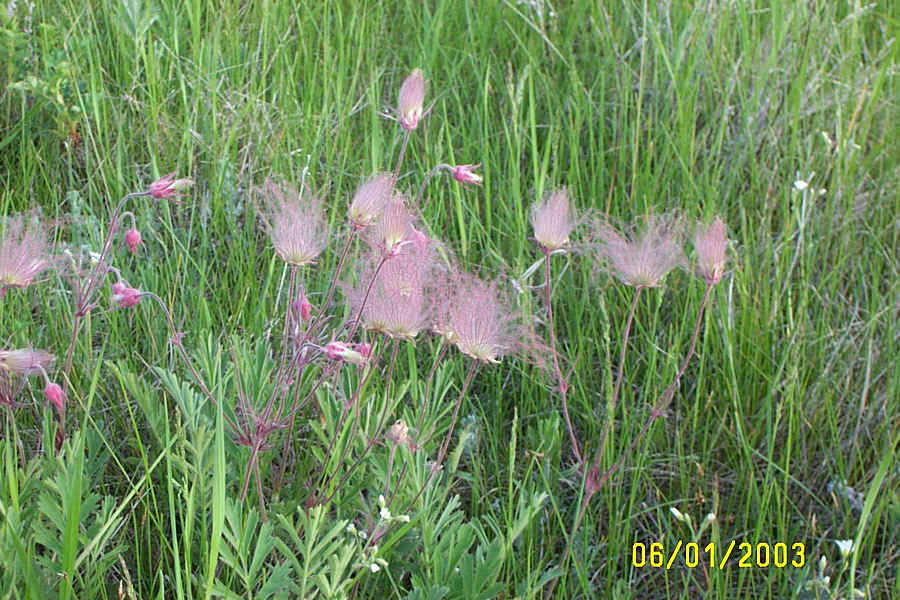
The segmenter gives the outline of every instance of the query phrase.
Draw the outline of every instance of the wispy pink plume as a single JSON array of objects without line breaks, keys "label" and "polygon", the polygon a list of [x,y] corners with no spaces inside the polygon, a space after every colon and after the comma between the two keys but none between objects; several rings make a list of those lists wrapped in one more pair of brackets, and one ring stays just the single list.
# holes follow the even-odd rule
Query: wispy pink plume
[{"label": "wispy pink plume", "polygon": [[0,369],[12,373],[22,375],[39,375],[44,373],[50,369],[55,361],[55,357],[47,351],[41,350],[35,350],[31,348],[21,348],[23,349],[0,350]]},{"label": "wispy pink plume", "polygon": [[383,256],[394,256],[400,253],[405,245],[409,245],[414,229],[415,218],[406,205],[406,199],[402,194],[394,193],[390,200],[386,203],[379,216],[370,227],[365,230],[363,237],[368,244],[381,252]]},{"label": "wispy pink plume", "polygon": [[308,190],[300,192],[288,186],[268,179],[262,191],[266,206],[260,212],[260,217],[277,253],[286,263],[296,266],[311,265],[327,245],[327,222],[324,215],[322,198]]},{"label": "wispy pink plume", "polygon": [[423,109],[425,92],[425,83],[424,74],[421,69],[417,68],[405,79],[400,89],[398,96],[398,111],[400,123],[402,128],[408,131],[416,129],[423,113]]},{"label": "wispy pink plume", "polygon": [[706,225],[699,223],[695,227],[694,244],[697,255],[697,273],[707,283],[711,285],[719,282],[723,276],[726,259],[727,241],[726,225],[718,215],[710,224]]},{"label": "wispy pink plume", "polygon": [[357,230],[365,228],[379,217],[383,208],[390,200],[394,187],[394,179],[392,173],[382,172],[371,177],[358,188],[348,209],[348,217],[351,223]]},{"label": "wispy pink plume", "polygon": [[376,250],[363,257],[358,265],[355,284],[344,284],[344,293],[349,302],[354,319],[362,307],[362,323],[366,328],[399,339],[413,339],[430,323],[433,304],[430,299],[430,292],[436,266],[434,254],[434,243],[411,227],[397,253],[386,258],[380,250]]},{"label": "wispy pink plume", "polygon": [[569,202],[568,193],[565,187],[551,191],[542,201],[536,203],[531,210],[531,222],[537,242],[549,253],[565,247],[569,244],[569,238],[576,225],[575,215]]},{"label": "wispy pink plume", "polygon": [[686,266],[686,259],[680,244],[680,226],[676,218],[670,215],[649,215],[644,220],[643,228],[639,231],[630,230],[625,235],[619,232],[606,222],[599,223],[595,233],[598,244],[598,256],[605,261],[606,268],[627,285],[638,287],[657,287],[673,268]]},{"label": "wispy pink plume", "polygon": [[518,315],[504,302],[497,283],[485,281],[474,275],[457,271],[446,278],[437,308],[434,330],[456,346],[464,354],[474,359],[497,364],[501,358],[516,351],[522,339],[522,331],[518,324]]},{"label": "wispy pink plume", "polygon": [[53,266],[53,260],[49,254],[46,229],[39,221],[36,211],[27,216],[17,215],[8,220],[0,242],[0,299],[6,288],[23,288],[33,283],[34,279],[45,270]]}]

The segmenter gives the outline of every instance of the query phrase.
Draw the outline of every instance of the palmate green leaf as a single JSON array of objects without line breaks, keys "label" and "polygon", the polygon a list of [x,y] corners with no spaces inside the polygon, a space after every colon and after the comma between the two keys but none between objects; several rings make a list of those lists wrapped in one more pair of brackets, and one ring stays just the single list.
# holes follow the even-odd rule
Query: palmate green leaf
[{"label": "palmate green leaf", "polygon": [[427,589],[427,591],[421,588],[416,588],[405,597],[405,600],[441,600],[446,597],[449,592],[449,587],[434,585]]},{"label": "palmate green leaf", "polygon": [[276,545],[293,567],[300,597],[307,598],[341,598],[353,581],[349,570],[358,563],[355,559],[359,551],[356,544],[347,540],[347,520],[331,521],[323,506],[315,506],[307,512],[298,506],[296,522],[283,515],[277,515],[279,534],[286,535],[290,544],[277,538]]},{"label": "palmate green leaf", "polygon": [[231,579],[230,574],[221,573],[210,591],[214,596],[228,598],[280,598],[297,597],[291,561],[284,556],[275,556],[274,551],[278,546],[272,521],[260,521],[259,512],[231,499],[226,499],[225,520],[222,535],[225,543],[220,547],[219,558],[232,572],[239,581],[242,588],[238,594],[233,586],[225,583]]}]

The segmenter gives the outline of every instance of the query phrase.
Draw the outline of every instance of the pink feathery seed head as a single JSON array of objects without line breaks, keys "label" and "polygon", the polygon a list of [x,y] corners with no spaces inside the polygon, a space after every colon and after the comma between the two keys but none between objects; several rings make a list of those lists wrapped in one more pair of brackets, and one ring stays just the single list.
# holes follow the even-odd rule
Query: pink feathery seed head
[{"label": "pink feathery seed head", "polygon": [[4,350],[0,350],[0,369],[12,373],[23,375],[38,375],[43,373],[50,369],[55,361],[55,357],[51,354],[43,350],[35,350],[31,348],[21,348],[23,349]]},{"label": "pink feathery seed head", "polygon": [[134,254],[138,246],[142,244],[142,238],[140,232],[134,228],[132,228],[126,232],[124,236],[124,240],[129,249],[130,252]]},{"label": "pink feathery seed head", "polygon": [[487,282],[473,275],[458,272],[448,278],[449,289],[445,290],[448,294],[441,305],[436,330],[455,345],[464,354],[474,359],[497,364],[503,356],[513,353],[517,349],[521,331],[518,325],[518,316],[507,304],[502,297],[498,285],[494,282]]},{"label": "pink feathery seed head", "polygon": [[395,193],[390,200],[384,207],[379,217],[372,226],[365,231],[365,240],[373,247],[379,249],[384,257],[393,257],[400,253],[404,245],[412,243],[414,217],[406,206],[405,196]]},{"label": "pink feathery seed head", "polygon": [[723,277],[726,260],[727,242],[727,235],[725,223],[717,216],[708,226],[698,222],[695,229],[694,244],[697,255],[697,271],[699,276],[708,284],[712,285],[718,283]]},{"label": "pink feathery seed head", "polygon": [[433,245],[404,239],[399,253],[385,260],[380,251],[372,251],[357,264],[355,282],[342,284],[343,291],[348,300],[354,316],[362,310],[361,322],[368,330],[376,331],[397,339],[412,340],[421,330],[426,328],[431,319],[433,304],[430,297],[430,284],[436,264]]},{"label": "pink feathery seed head", "polygon": [[371,346],[368,344],[356,344],[332,340],[323,349],[324,353],[331,359],[349,363],[361,367],[366,365],[371,357]]},{"label": "pink feathery seed head", "polygon": [[268,179],[262,192],[266,202],[265,210],[260,212],[260,217],[277,253],[286,263],[296,266],[312,264],[327,245],[327,222],[324,215],[322,197],[307,190],[302,192]]},{"label": "pink feathery seed head", "polygon": [[378,218],[386,204],[390,201],[394,187],[394,179],[391,173],[383,172],[375,175],[366,180],[357,190],[349,207],[348,218],[355,229],[360,230],[365,228]]},{"label": "pink feathery seed head", "polygon": [[138,289],[130,287],[121,281],[113,284],[112,289],[111,301],[117,308],[128,308],[136,306],[141,297],[141,293]]},{"label": "pink feathery seed head", "polygon": [[417,68],[405,79],[400,89],[398,96],[398,111],[401,127],[407,131],[415,130],[422,116],[424,108],[425,86],[424,74],[422,70]]},{"label": "pink feathery seed head", "polygon": [[606,262],[606,268],[627,285],[637,287],[657,287],[672,269],[686,265],[686,259],[680,244],[681,230],[679,219],[672,215],[649,215],[644,220],[644,225],[640,232],[631,231],[623,236],[607,222],[598,223],[595,235],[598,241],[598,256]]},{"label": "pink feathery seed head", "polygon": [[576,225],[575,216],[569,201],[567,188],[559,188],[551,192],[541,201],[534,204],[531,210],[531,223],[533,227],[536,240],[546,252],[552,252],[566,247],[569,243],[569,237]]},{"label": "pink feathery seed head", "polygon": [[59,385],[48,380],[43,392],[46,399],[53,404],[61,419],[65,413],[65,404],[66,396],[64,391]]},{"label": "pink feathery seed head", "polygon": [[451,171],[453,178],[457,181],[464,184],[472,184],[482,186],[483,178],[482,176],[474,172],[474,170],[480,167],[481,163],[476,164],[472,164],[458,165],[452,168]]},{"label": "pink feathery seed head", "polygon": [[33,211],[30,216],[18,215],[8,220],[0,238],[0,290],[7,288],[24,288],[30,285],[40,273],[54,266],[54,259],[48,254],[47,232],[45,227],[40,223],[37,211]]}]

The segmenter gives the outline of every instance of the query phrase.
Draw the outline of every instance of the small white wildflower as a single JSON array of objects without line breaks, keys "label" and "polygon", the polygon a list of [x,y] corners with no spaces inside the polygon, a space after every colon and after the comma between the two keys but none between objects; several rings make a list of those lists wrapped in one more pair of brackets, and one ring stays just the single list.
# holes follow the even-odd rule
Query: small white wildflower
[{"label": "small white wildflower", "polygon": [[387,507],[383,506],[380,510],[380,518],[386,521],[390,521],[392,518],[392,516],[390,511]]},{"label": "small white wildflower", "polygon": [[670,511],[674,518],[678,521],[684,523],[691,523],[691,517],[683,513],[675,507],[670,507]]},{"label": "small white wildflower", "polygon": [[376,558],[375,561],[377,563],[382,567],[386,568],[388,566],[388,562],[385,559],[381,558]]},{"label": "small white wildflower", "polygon": [[386,501],[384,496],[383,494],[378,496],[378,503],[381,508],[382,506],[382,508],[386,506]]},{"label": "small white wildflower", "polygon": [[715,513],[711,512],[706,515],[705,519],[707,522],[711,522],[716,520],[716,516]]},{"label": "small white wildflower", "polygon": [[809,176],[805,180],[800,178],[798,174],[796,179],[793,184],[794,188],[798,191],[803,192],[809,187],[810,183],[815,175],[815,172],[811,172]]},{"label": "small white wildflower", "polygon": [[350,533],[351,534],[356,534],[357,532],[355,526],[351,521],[346,527],[346,532]]},{"label": "small white wildflower", "polygon": [[369,566],[370,570],[374,573],[378,572],[381,568],[378,564],[373,562]]},{"label": "small white wildflower", "polygon": [[845,560],[854,549],[854,543],[852,539],[840,540],[834,540],[838,547],[842,556]]},{"label": "small white wildflower", "polygon": [[827,565],[827,561],[826,556],[822,555],[819,561],[818,567],[820,573],[823,573]]}]

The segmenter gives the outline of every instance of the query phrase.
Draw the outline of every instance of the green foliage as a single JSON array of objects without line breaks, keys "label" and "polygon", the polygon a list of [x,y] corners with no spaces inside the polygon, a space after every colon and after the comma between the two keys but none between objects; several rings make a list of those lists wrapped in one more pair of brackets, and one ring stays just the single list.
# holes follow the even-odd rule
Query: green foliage
[{"label": "green foliage", "polygon": [[[185,347],[217,403],[212,403],[178,357],[158,310],[144,298],[134,310],[109,310],[109,277],[75,345],[62,451],[55,452],[56,424],[37,375],[16,380],[16,406],[0,404],[0,598],[117,598],[120,582],[127,598],[282,597],[439,599],[489,596],[531,598],[853,597],[900,598],[895,550],[900,544],[900,476],[890,458],[897,452],[900,385],[894,358],[900,354],[897,203],[900,120],[896,2],[592,2],[321,2],[21,0],[0,11],[0,216],[40,207],[60,252],[99,251],[111,203],[174,169],[198,183],[181,205],[145,200],[131,207],[146,245],[131,256],[114,236],[111,262],[132,285],[157,293],[172,310]],[[528,206],[553,187],[567,185],[581,214],[602,212],[626,224],[648,211],[679,210],[690,220],[720,213],[727,224],[733,261],[710,299],[696,353],[670,405],[590,504],[578,532],[571,527],[584,493],[583,472],[573,466],[554,377],[515,357],[480,371],[464,399],[447,458],[421,496],[468,364],[454,353],[443,359],[426,397],[424,383],[439,344],[423,337],[401,350],[392,381],[376,375],[362,389],[359,418],[340,414],[362,378],[350,368],[323,383],[297,417],[286,452],[266,451],[259,462],[268,519],[252,493],[238,503],[251,454],[230,435],[239,389],[258,406],[269,398],[283,323],[279,316],[288,277],[258,227],[252,190],[272,174],[325,191],[333,250],[298,276],[318,308],[338,260],[346,206],[362,176],[388,168],[403,141],[389,115],[402,77],[417,66],[426,73],[431,111],[411,138],[398,186],[412,193],[435,163],[483,163],[484,188],[462,187],[448,178],[430,180],[422,199],[423,227],[466,265],[497,273],[539,336],[549,333]],[[569,378],[569,409],[586,457],[595,455],[605,423],[613,423],[602,466],[607,469],[635,441],[688,346],[703,287],[681,272],[639,301],[618,410],[609,404],[630,294],[600,272],[585,226],[573,238],[576,252],[553,256],[551,276],[555,329]],[[668,509],[701,518],[716,513],[700,541],[805,542],[809,561],[801,569],[690,569],[680,560],[664,573],[630,565],[632,543],[684,540],[686,529]],[[0,297],[0,347],[43,347],[57,354],[56,379],[72,332],[70,270]],[[433,434],[424,448],[392,447],[376,427],[382,414]],[[833,540],[854,540],[853,555],[843,560]],[[303,509],[318,484],[329,501]],[[312,368],[298,384],[308,390],[315,378]],[[389,517],[377,500],[388,488]],[[272,483],[284,465],[283,486]]]}]

